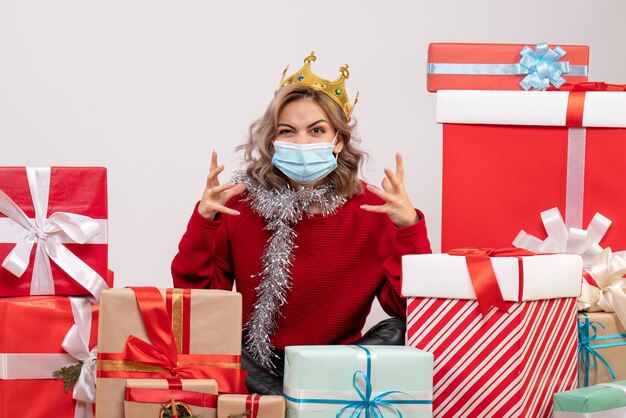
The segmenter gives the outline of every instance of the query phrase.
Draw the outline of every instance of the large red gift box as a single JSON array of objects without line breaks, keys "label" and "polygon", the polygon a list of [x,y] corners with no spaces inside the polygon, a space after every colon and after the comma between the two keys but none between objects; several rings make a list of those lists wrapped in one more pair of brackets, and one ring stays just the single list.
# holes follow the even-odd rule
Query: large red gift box
[{"label": "large red gift box", "polygon": [[[98,305],[93,305],[85,298],[71,298],[59,296],[32,296],[26,297],[0,298],[0,383],[0,417],[15,417],[42,418],[57,417],[70,418],[91,412],[91,405],[85,401],[76,409],[77,402],[73,399],[73,392],[65,393],[63,381],[52,379],[52,373],[56,370],[79,363],[79,358],[87,360],[87,366],[93,367],[90,372],[83,375],[86,386],[80,387],[83,392],[95,394],[95,388],[88,383],[93,381],[95,370],[95,347],[97,340]],[[73,355],[69,354],[61,345],[65,342]],[[86,347],[83,339],[89,339]],[[73,333],[67,335],[71,328]]]},{"label": "large red gift box", "polygon": [[0,263],[0,296],[17,296],[41,294],[72,295],[94,295],[97,299],[102,290],[112,285],[107,279],[107,192],[106,169],[101,167],[47,167],[43,168],[1,167],[0,172]]},{"label": "large red gift box", "polygon": [[626,174],[626,91],[557,91],[535,92],[495,91],[439,91],[437,106],[437,121],[443,124],[442,252],[463,246],[482,247],[505,247],[510,245],[522,229],[535,236],[546,237],[540,213],[555,206],[564,214],[566,226],[580,229],[587,226],[597,212],[614,222],[598,244],[617,250],[626,249],[626,189],[623,182]]},{"label": "large red gift box", "polygon": [[[402,293],[409,298],[407,304],[407,345],[432,353],[434,357],[433,384],[433,418],[481,417],[500,418],[549,418],[553,393],[577,387],[577,344],[576,297],[579,293],[582,274],[582,258],[571,254],[489,257],[485,253],[465,256],[442,254],[404,256]],[[492,270],[488,277],[495,282],[501,299],[494,309],[484,304],[484,294],[480,284],[474,284],[476,263],[486,261]],[[473,252],[465,249],[460,254]]]},{"label": "large red gift box", "polygon": [[427,86],[429,92],[444,90],[505,90],[544,89],[551,85],[557,87],[563,82],[574,83],[586,82],[589,57],[589,47],[580,45],[564,45],[560,46],[543,44],[532,45],[516,44],[452,43],[430,43],[428,51]]}]

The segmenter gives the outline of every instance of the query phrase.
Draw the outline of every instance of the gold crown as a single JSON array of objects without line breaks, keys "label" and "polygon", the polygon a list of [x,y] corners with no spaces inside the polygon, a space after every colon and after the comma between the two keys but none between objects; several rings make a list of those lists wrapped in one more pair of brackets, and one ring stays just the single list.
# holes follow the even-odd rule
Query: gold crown
[{"label": "gold crown", "polygon": [[309,86],[314,89],[323,92],[337,103],[343,111],[348,121],[350,120],[352,111],[358,100],[359,92],[356,96],[353,104],[350,103],[345,90],[345,80],[349,78],[348,64],[339,68],[340,76],[336,80],[332,81],[321,78],[314,74],[311,70],[311,63],[317,59],[312,51],[311,54],[305,58],[303,67],[295,73],[285,79],[285,75],[288,69],[288,65],[284,70],[281,79],[280,87],[290,84],[303,84]]}]

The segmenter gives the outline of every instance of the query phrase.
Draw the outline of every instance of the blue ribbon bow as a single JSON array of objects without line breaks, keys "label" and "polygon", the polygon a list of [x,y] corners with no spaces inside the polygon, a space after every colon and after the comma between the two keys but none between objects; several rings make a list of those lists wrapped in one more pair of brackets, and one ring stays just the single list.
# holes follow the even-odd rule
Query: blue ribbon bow
[{"label": "blue ribbon bow", "polygon": [[[373,389],[371,382],[371,353],[365,346],[355,345],[366,352],[367,360],[366,372],[358,370],[353,374],[352,383],[361,400],[321,399],[299,399],[283,394],[287,400],[297,403],[318,403],[341,404],[345,405],[336,413],[336,418],[340,418],[345,411],[353,409],[349,417],[356,418],[365,412],[364,417],[369,418],[386,418],[380,407],[388,407],[399,418],[403,418],[402,411],[395,405],[426,404],[432,404],[432,400],[417,400],[407,393],[400,391],[386,391],[372,398]],[[402,400],[393,399],[388,400],[384,399],[393,394],[401,394],[410,399]],[[359,377],[366,383],[364,392],[359,386]]]},{"label": "blue ribbon bow", "polygon": [[[602,336],[597,336],[597,326],[606,329],[602,323],[594,321],[589,321],[588,315],[583,312],[584,322],[578,321],[578,344],[579,360],[584,364],[585,374],[584,386],[589,386],[589,369],[593,367],[597,367],[597,360],[600,360],[606,367],[613,380],[615,380],[615,375],[612,368],[606,359],[602,355],[597,352],[597,349],[604,348],[622,346],[626,345],[626,334],[618,334]],[[621,341],[609,343],[590,345],[591,342],[610,339],[624,339],[625,341]]]},{"label": "blue ribbon bow", "polygon": [[[397,407],[392,404],[407,403],[423,403],[416,400],[398,400],[388,401],[383,399],[388,396],[397,393],[402,394],[413,399],[409,394],[399,391],[387,391],[380,394],[372,399],[372,387],[370,378],[371,374],[371,353],[365,346],[355,345],[365,351],[367,358],[367,368],[366,373],[359,370],[354,373],[352,381],[354,387],[361,400],[357,401],[352,401],[338,411],[335,418],[340,418],[343,413],[349,409],[354,409],[350,415],[350,418],[359,417],[361,413],[365,411],[365,417],[378,418],[385,418],[379,406],[385,406],[390,408],[399,418],[403,418],[403,414]],[[358,387],[358,378],[361,377],[365,383],[365,393]]]},{"label": "blue ribbon bow", "polygon": [[548,88],[550,84],[558,88],[567,81],[561,76],[570,72],[570,66],[568,61],[558,62],[566,53],[562,48],[558,46],[553,49],[549,48],[547,43],[539,43],[534,50],[526,45],[520,52],[521,59],[515,67],[515,73],[519,75],[527,74],[526,76],[519,84],[525,90],[533,89],[538,90],[543,90]]}]

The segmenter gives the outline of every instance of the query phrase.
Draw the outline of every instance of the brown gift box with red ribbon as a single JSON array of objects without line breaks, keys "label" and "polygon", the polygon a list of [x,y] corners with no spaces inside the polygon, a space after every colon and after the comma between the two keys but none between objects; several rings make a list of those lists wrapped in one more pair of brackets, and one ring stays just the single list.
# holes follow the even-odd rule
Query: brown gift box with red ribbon
[{"label": "brown gift box with red ribbon", "polygon": [[196,416],[202,418],[215,418],[217,413],[217,399],[218,387],[215,380],[198,379],[194,380],[138,379],[127,379],[124,406],[124,418],[160,418],[163,411],[172,410],[172,399],[176,409],[181,417],[187,412],[190,416]]},{"label": "brown gift box with red ribbon", "polygon": [[126,379],[216,379],[220,391],[227,393],[247,393],[244,383],[246,374],[240,369],[241,349],[241,295],[235,292],[215,290],[161,289],[150,287],[138,287],[122,289],[109,289],[102,293],[100,312],[97,377],[97,418],[120,418],[124,416],[123,405]]},{"label": "brown gift box with red ribbon", "polygon": [[266,395],[262,396],[257,394],[243,395],[235,395],[225,394],[218,397],[218,413],[217,418],[284,418],[286,409],[285,400],[282,396],[278,396]]},{"label": "brown gift box with red ribbon", "polygon": [[626,248],[626,220],[624,216],[626,204],[626,189],[623,184],[626,172],[626,87],[601,83],[585,83],[577,85],[563,85],[559,91],[542,92],[446,90],[437,92],[437,121],[443,125],[442,222],[442,251],[466,246],[479,247],[508,247],[521,230],[541,239],[547,236],[539,213],[556,206],[563,215],[566,226],[585,230],[597,212],[614,222],[598,244],[618,251]]}]

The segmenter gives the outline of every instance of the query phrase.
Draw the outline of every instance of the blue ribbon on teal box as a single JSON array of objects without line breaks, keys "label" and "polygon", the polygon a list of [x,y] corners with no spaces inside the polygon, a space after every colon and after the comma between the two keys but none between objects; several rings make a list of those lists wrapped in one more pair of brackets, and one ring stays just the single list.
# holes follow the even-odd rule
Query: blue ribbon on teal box
[{"label": "blue ribbon on teal box", "polygon": [[[582,315],[584,319],[581,323],[580,316],[578,319],[578,343],[579,363],[583,362],[585,373],[584,386],[589,386],[589,369],[593,367],[597,367],[597,360],[601,361],[610,373],[612,379],[615,380],[615,375],[611,366],[607,361],[597,350],[604,348],[626,346],[626,334],[615,334],[598,336],[598,327],[606,329],[602,323],[595,321],[589,321],[588,315],[583,312]],[[606,341],[607,340],[623,340],[613,342],[603,343],[599,341]],[[580,381],[580,366],[579,368],[579,383]]]},{"label": "blue ribbon on teal box", "polygon": [[[335,416],[339,418],[346,412],[352,411],[348,417],[353,418],[360,417],[364,412],[364,416],[374,418],[384,418],[385,414],[381,411],[381,407],[387,407],[399,418],[403,418],[402,411],[397,407],[401,405],[407,405],[432,404],[432,400],[428,399],[415,399],[410,394],[400,391],[386,391],[373,397],[373,390],[371,382],[372,368],[372,357],[370,352],[366,346],[355,345],[365,353],[366,357],[366,371],[358,370],[353,373],[352,384],[359,398],[358,400],[350,399],[343,399],[305,398],[289,396],[285,392],[283,395],[287,401],[299,404],[333,404],[340,407]],[[406,396],[407,399],[385,399],[394,394],[400,394]],[[364,382],[364,386],[358,384],[360,379]]]}]

